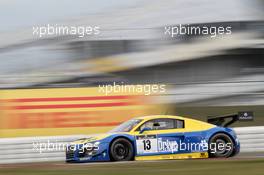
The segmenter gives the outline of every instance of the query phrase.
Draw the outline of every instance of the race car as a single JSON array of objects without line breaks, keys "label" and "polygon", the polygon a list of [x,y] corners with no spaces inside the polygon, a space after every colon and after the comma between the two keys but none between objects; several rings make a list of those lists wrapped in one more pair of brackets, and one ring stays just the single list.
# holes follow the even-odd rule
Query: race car
[{"label": "race car", "polygon": [[238,154],[240,149],[240,143],[233,129],[226,127],[238,120],[251,120],[253,116],[253,112],[241,112],[237,114],[217,117],[211,117],[208,119],[208,123],[184,117],[167,115],[157,115],[134,118],[123,123],[107,133],[89,136],[73,142],[67,146],[66,153],[66,162],[85,162],[110,161],[150,160],[173,159],[208,158],[210,157],[219,158],[227,158]]}]

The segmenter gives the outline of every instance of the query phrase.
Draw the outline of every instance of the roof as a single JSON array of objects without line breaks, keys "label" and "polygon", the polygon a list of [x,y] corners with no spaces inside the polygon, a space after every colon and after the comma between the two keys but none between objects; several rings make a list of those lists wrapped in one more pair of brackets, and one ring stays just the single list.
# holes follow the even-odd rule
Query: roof
[{"label": "roof", "polygon": [[149,116],[144,116],[134,118],[136,119],[145,119],[143,120],[148,119],[153,119],[162,118],[166,118],[181,119],[182,120],[186,118],[180,116],[166,115],[151,115]]}]

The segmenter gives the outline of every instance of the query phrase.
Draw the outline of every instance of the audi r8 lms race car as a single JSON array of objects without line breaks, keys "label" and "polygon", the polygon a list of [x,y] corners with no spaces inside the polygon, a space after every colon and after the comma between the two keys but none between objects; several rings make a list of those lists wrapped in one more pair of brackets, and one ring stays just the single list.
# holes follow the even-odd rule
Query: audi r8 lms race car
[{"label": "audi r8 lms race car", "polygon": [[68,145],[66,151],[66,162],[83,162],[106,161],[118,161],[141,160],[181,159],[200,158],[208,158],[212,157],[217,158],[226,158],[231,157],[239,153],[240,147],[239,141],[234,130],[227,127],[231,124],[239,120],[249,120],[253,119],[253,112],[239,112],[238,114],[216,117],[212,117],[208,118],[208,123],[192,119],[177,116],[163,115],[145,116],[132,119],[123,123],[107,133],[95,135],[75,141]]}]

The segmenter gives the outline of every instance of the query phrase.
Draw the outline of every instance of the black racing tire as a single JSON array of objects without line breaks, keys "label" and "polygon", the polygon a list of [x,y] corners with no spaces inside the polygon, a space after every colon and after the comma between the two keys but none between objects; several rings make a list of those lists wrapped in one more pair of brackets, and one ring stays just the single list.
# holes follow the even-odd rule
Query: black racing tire
[{"label": "black racing tire", "polygon": [[231,137],[224,133],[217,133],[210,138],[208,148],[209,157],[218,158],[226,158],[231,157],[234,151],[234,143]]},{"label": "black racing tire", "polygon": [[132,144],[128,139],[124,138],[118,138],[112,142],[110,146],[110,157],[112,161],[128,161],[133,160],[134,156],[134,149]]}]

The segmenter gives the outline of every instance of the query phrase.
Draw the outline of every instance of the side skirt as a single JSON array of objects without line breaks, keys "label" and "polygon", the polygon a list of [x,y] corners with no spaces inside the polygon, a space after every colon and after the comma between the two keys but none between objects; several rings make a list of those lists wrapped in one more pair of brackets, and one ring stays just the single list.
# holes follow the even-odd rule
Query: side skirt
[{"label": "side skirt", "polygon": [[140,156],[137,156],[136,155],[135,160],[162,160],[179,159],[192,159],[203,158],[207,158],[209,157],[207,152],[197,152],[195,153],[191,153],[175,154],[159,155]]}]

